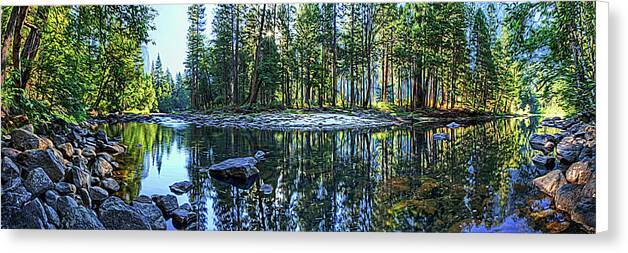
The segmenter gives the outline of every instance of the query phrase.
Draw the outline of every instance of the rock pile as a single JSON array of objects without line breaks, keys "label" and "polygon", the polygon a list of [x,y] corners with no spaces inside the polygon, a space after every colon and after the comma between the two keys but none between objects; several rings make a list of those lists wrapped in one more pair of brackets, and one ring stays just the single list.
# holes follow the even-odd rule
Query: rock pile
[{"label": "rock pile", "polygon": [[2,188],[1,227],[11,229],[117,229],[130,230],[134,229],[149,230],[166,229],[166,217],[176,217],[176,221],[180,228],[196,228],[194,214],[191,209],[186,213],[178,211],[176,216],[171,215],[176,209],[180,209],[173,195],[148,197],[140,196],[129,205],[114,195],[121,187],[111,174],[120,166],[114,158],[126,152],[127,147],[107,135],[102,131],[90,131],[95,127],[87,125],[79,126],[57,120],[44,126],[36,133],[31,125],[14,130],[2,138],[2,172],[1,176]]},{"label": "rock pile", "polygon": [[[532,161],[535,166],[542,172],[546,174],[533,180],[533,185],[553,200],[554,208],[558,211],[568,215],[570,220],[589,232],[595,232],[595,144],[595,127],[572,119],[550,118],[542,121],[542,125],[563,130],[558,134],[551,135],[547,134],[533,134],[529,140],[531,148],[542,152],[542,154],[536,154]],[[570,226],[563,226],[554,232],[561,232],[565,230]]]}]

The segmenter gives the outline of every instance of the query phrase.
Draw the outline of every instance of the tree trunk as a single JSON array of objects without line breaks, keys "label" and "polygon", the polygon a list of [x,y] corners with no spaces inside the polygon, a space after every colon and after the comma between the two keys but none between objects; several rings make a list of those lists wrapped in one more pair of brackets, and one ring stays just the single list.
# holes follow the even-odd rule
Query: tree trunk
[{"label": "tree trunk", "polygon": [[249,99],[249,104],[251,105],[256,103],[258,92],[258,74],[259,76],[258,70],[261,56],[261,52],[262,38],[265,20],[266,8],[266,4],[263,4],[262,11],[262,16],[260,26],[257,37],[257,44],[255,52],[254,63],[253,75],[251,79],[251,87]]}]

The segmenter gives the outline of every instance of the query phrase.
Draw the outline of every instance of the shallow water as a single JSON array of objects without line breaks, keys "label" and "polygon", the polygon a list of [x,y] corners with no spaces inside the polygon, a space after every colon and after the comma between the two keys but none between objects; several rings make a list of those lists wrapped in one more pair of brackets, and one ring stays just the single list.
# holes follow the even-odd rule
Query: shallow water
[{"label": "shallow water", "polygon": [[[129,123],[104,126],[110,135],[122,136],[122,142],[130,147],[122,163],[124,169],[116,172],[116,176],[122,183],[123,189],[118,195],[129,201],[140,195],[168,194],[170,184],[188,179],[196,185],[190,193],[178,196],[179,204],[190,203],[198,213],[199,227],[204,230],[339,231],[413,231],[436,232],[545,232],[545,223],[530,218],[531,209],[542,197],[529,182],[540,172],[530,164],[534,153],[526,142],[530,134],[542,132],[555,133],[554,129],[541,128],[537,118],[518,118],[489,121],[450,129],[443,126],[425,125],[365,130],[319,131],[273,131],[230,129],[197,126],[168,120],[159,124],[143,123]],[[213,178],[198,170],[229,158],[251,156],[259,149],[268,153],[265,160],[257,164],[261,175],[249,189],[242,189]],[[448,133],[452,140],[434,140],[435,133]]]}]

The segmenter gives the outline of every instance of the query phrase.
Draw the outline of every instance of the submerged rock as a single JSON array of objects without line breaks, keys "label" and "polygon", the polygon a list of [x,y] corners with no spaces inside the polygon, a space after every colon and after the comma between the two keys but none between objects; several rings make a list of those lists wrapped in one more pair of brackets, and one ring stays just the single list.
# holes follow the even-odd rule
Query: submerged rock
[{"label": "submerged rock", "polygon": [[551,197],[555,196],[556,192],[559,188],[567,183],[565,178],[560,170],[552,170],[552,171],[543,176],[534,179],[533,184],[543,192]]},{"label": "submerged rock", "polygon": [[170,190],[174,193],[178,195],[180,195],[188,192],[192,189],[193,185],[190,181],[180,181],[182,182],[177,182],[169,186]]}]

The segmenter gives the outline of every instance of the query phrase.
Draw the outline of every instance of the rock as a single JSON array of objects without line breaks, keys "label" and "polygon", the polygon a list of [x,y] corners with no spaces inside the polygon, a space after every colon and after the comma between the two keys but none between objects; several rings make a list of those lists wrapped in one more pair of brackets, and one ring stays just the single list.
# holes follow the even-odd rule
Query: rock
[{"label": "rock", "polygon": [[47,191],[54,188],[54,184],[52,180],[48,176],[42,168],[38,168],[31,170],[26,179],[24,183],[25,188],[34,195],[37,196],[42,194]]},{"label": "rock", "polygon": [[580,155],[583,148],[583,139],[575,139],[570,136],[564,138],[557,146],[557,157],[561,162],[565,162],[569,164],[575,162]]},{"label": "rock", "polygon": [[18,163],[24,165],[27,172],[33,169],[41,167],[45,171],[49,178],[55,182],[59,182],[60,180],[64,178],[65,172],[65,165],[61,163],[57,157],[54,153],[52,149],[47,149],[45,150],[28,150],[22,153],[18,157]]},{"label": "rock", "polygon": [[571,224],[567,221],[554,221],[547,224],[546,223],[546,228],[549,233],[559,233],[563,232],[568,229]]},{"label": "rock", "polygon": [[561,211],[570,212],[574,209],[576,205],[580,200],[582,196],[582,191],[583,185],[565,184],[559,188],[556,192],[555,199],[556,208]]},{"label": "rock", "polygon": [[46,204],[52,207],[56,210],[57,206],[57,201],[60,196],[59,195],[55,190],[49,190],[45,192],[44,196],[44,200]]},{"label": "rock", "polygon": [[445,133],[437,133],[433,135],[433,139],[436,140],[450,140],[450,138],[449,134]]},{"label": "rock", "polygon": [[584,228],[590,232],[595,232],[596,222],[596,203],[595,198],[583,198],[574,208],[570,213],[571,219],[575,222],[581,224]]},{"label": "rock", "polygon": [[113,156],[110,154],[105,152],[101,152],[97,154],[97,157],[101,158],[110,163],[113,161]]},{"label": "rock", "polygon": [[113,193],[118,192],[120,189],[120,187],[116,180],[115,180],[111,178],[106,178],[101,181],[100,186],[104,189]]},{"label": "rock", "polygon": [[101,182],[99,178],[97,177],[91,177],[90,184],[93,186],[99,186]]},{"label": "rock", "polygon": [[595,198],[596,196],[596,177],[594,173],[589,179],[587,183],[584,186],[582,192],[583,197],[591,198]]},{"label": "rock", "polygon": [[22,152],[16,149],[10,148],[2,148],[1,151],[3,157],[7,157],[15,161],[20,153]]},{"label": "rock", "polygon": [[566,172],[566,180],[571,183],[576,184],[586,184],[589,180],[589,179],[594,173],[590,167],[590,163],[588,162],[577,162],[572,164]]},{"label": "rock", "polygon": [[541,151],[547,155],[548,151],[545,146],[547,142],[551,142],[554,139],[553,136],[545,134],[532,134],[529,139],[529,144],[532,149]]},{"label": "rock", "polygon": [[71,182],[73,184],[78,188],[84,188],[89,187],[91,182],[90,178],[91,178],[90,174],[85,170],[82,169],[78,167],[71,167],[68,171],[68,176],[66,180],[67,181]]},{"label": "rock", "polygon": [[28,201],[34,197],[22,184],[11,189],[3,189],[1,199],[2,206],[14,206],[20,208]]},{"label": "rock", "polygon": [[92,199],[91,199],[89,191],[88,192],[87,188],[81,188],[79,189],[78,190],[78,195],[79,195],[82,202],[82,205],[88,208],[92,208]]},{"label": "rock", "polygon": [[92,174],[104,178],[112,175],[113,169],[109,162],[108,162],[104,159],[100,157],[96,158],[92,166]]},{"label": "rock", "polygon": [[559,188],[567,183],[565,178],[560,170],[553,170],[545,175],[534,179],[533,184],[543,192],[551,197],[555,196],[556,192]]},{"label": "rock", "polygon": [[169,214],[173,211],[178,208],[178,201],[176,197],[173,195],[169,194],[167,195],[154,195],[153,194],[152,199],[161,210],[164,215],[165,216],[169,216]]},{"label": "rock", "polygon": [[192,189],[193,185],[190,181],[180,181],[182,182],[177,182],[169,186],[170,190],[174,193],[178,195],[180,195],[188,192]]},{"label": "rock", "polygon": [[54,189],[60,194],[63,195],[68,195],[76,193],[76,186],[73,184],[65,182],[60,182],[56,184]]},{"label": "rock", "polygon": [[114,144],[112,145],[104,145],[102,146],[102,150],[105,152],[110,153],[114,155],[117,155],[121,154],[125,152],[125,149],[121,146],[118,144]]},{"label": "rock", "polygon": [[135,208],[125,203],[119,198],[115,196],[111,196],[102,203],[99,208],[99,217],[105,227],[106,228],[112,230],[150,230],[151,227],[147,217],[143,215]]},{"label": "rock", "polygon": [[48,144],[43,139],[36,135],[32,131],[28,131],[22,128],[18,128],[11,132],[12,146],[16,149],[24,151],[27,150],[32,150],[34,149],[39,150],[43,150],[48,148]]},{"label": "rock", "polygon": [[109,196],[108,192],[102,188],[95,186],[96,187],[91,187],[89,188],[89,192],[90,198],[94,201],[100,202],[108,198]]},{"label": "rock", "polygon": [[[149,199],[148,199],[148,203],[135,200],[132,202],[132,206],[136,208],[140,213],[148,219],[150,226],[152,230],[165,230],[166,228],[165,219],[161,210]],[[147,196],[144,197],[149,198]]]},{"label": "rock", "polygon": [[[26,203],[22,208],[3,208],[2,226],[7,228],[14,229],[45,229],[50,227],[47,221],[47,217],[44,208],[39,199],[36,198]],[[3,213],[7,211],[7,214]]]},{"label": "rock", "polygon": [[63,211],[59,213],[61,218],[60,227],[64,229],[81,230],[103,230],[106,228],[99,219],[94,211],[83,206],[77,206],[74,206],[62,209]]},{"label": "rock", "polygon": [[[532,159],[533,164],[537,167],[544,169],[553,169],[555,165],[555,158],[552,157],[539,154],[536,154]],[[547,142],[550,143],[552,142]]]},{"label": "rock", "polygon": [[101,141],[105,143],[108,143],[109,142],[108,138],[106,134],[103,130],[99,130],[96,135],[96,138]]},{"label": "rock", "polygon": [[66,143],[62,144],[57,147],[61,152],[65,158],[70,159],[71,159],[74,154],[74,149],[71,143]]},{"label": "rock", "polygon": [[48,222],[53,225],[57,228],[61,227],[61,223],[60,218],[56,211],[55,212],[54,208],[46,204],[44,204],[44,208]]},{"label": "rock", "polygon": [[249,188],[252,184],[254,180],[259,174],[259,170],[255,166],[263,157],[263,152],[260,154],[256,154],[260,159],[253,157],[235,158],[229,159],[209,167],[208,170],[211,176],[217,179],[234,185],[241,188]]},{"label": "rock", "polygon": [[7,182],[12,179],[20,177],[21,173],[21,169],[14,163],[12,159],[6,156],[2,159],[1,169],[1,173],[2,183]]},{"label": "rock", "polygon": [[75,199],[69,196],[61,196],[57,198],[56,205],[55,209],[60,215],[65,212],[67,212],[70,208],[79,207],[79,206]]},{"label": "rock", "polygon": [[94,147],[89,145],[82,149],[82,155],[85,157],[94,157],[96,155],[96,151]]},{"label": "rock", "polygon": [[149,197],[145,195],[141,195],[137,197],[132,201],[143,203],[153,203],[153,200]]},{"label": "rock", "polygon": [[171,213],[172,221],[173,226],[178,229],[182,229],[186,227],[188,225],[189,221],[189,216],[191,212],[185,209],[181,208],[177,208]]},{"label": "rock", "polygon": [[448,128],[459,128],[460,126],[461,125],[455,122],[452,122],[446,125]]}]

